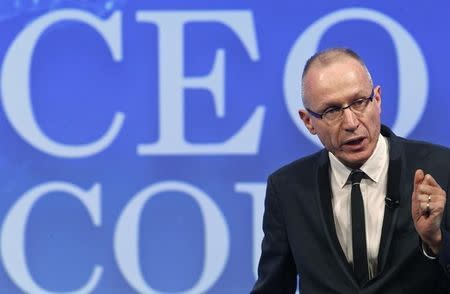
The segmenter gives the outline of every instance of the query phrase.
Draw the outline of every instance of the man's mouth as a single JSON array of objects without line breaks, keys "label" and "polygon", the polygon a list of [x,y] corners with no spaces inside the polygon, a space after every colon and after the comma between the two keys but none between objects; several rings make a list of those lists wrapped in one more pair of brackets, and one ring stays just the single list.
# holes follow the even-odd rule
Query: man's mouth
[{"label": "man's mouth", "polygon": [[347,141],[345,144],[352,145],[357,145],[362,142],[364,138],[358,138],[356,139]]},{"label": "man's mouth", "polygon": [[363,137],[359,137],[357,138],[349,139],[345,141],[344,142],[343,146],[354,148],[358,148],[361,147],[363,142],[365,138]]}]

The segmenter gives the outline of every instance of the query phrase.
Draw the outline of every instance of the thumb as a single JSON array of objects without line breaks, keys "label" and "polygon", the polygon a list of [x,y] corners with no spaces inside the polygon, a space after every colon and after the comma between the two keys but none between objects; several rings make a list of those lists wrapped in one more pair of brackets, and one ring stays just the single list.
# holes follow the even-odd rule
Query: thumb
[{"label": "thumb", "polygon": [[414,223],[416,226],[417,220],[421,217],[420,208],[420,203],[419,203],[417,190],[419,185],[423,182],[425,176],[423,170],[419,169],[415,171],[414,180],[414,189],[412,195],[411,204],[412,202],[411,208],[412,215],[413,217]]},{"label": "thumb", "polygon": [[418,169],[414,175],[414,193],[417,189],[417,186],[421,184],[425,177],[425,173],[420,169]]},{"label": "thumb", "polygon": [[416,170],[414,178],[414,190],[413,197],[417,196],[415,195],[417,190],[418,185],[421,184],[424,179],[425,175],[423,171],[424,170],[419,169],[417,170]]}]

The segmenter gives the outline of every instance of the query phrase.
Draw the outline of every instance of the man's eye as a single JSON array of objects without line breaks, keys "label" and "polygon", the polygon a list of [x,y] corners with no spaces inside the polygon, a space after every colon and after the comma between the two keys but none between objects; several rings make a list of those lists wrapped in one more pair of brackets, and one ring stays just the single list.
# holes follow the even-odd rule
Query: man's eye
[{"label": "man's eye", "polygon": [[365,100],[366,99],[359,99],[355,101],[352,103],[352,104],[356,106],[360,106],[364,104]]},{"label": "man's eye", "polygon": [[329,108],[324,111],[324,113],[332,114],[334,113],[338,113],[340,110],[340,108],[336,107],[332,107],[334,108]]}]

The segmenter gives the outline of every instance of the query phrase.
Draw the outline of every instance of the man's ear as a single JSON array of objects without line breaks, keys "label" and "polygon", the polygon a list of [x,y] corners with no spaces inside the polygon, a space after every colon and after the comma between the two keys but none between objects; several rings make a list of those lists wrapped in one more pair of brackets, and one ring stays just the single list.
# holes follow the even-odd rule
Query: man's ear
[{"label": "man's ear", "polygon": [[304,124],[311,134],[316,135],[317,132],[316,132],[314,127],[312,123],[310,114],[305,110],[304,109],[300,109],[298,112],[301,120],[302,120]]},{"label": "man's ear", "polygon": [[381,113],[381,86],[376,86],[374,90],[375,91],[374,96],[375,96],[374,99],[376,104],[378,108],[380,113]]}]

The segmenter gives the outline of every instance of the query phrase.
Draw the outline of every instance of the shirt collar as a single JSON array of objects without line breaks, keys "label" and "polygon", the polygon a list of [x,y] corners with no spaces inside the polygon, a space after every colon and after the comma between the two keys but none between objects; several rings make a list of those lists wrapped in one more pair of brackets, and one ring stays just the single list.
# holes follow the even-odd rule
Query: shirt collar
[{"label": "shirt collar", "polygon": [[[383,169],[382,168],[388,161],[389,155],[387,138],[384,137],[380,134],[374,151],[367,161],[362,165],[360,169],[373,181],[378,183]],[[341,188],[345,186],[352,170],[346,166],[341,162],[330,151],[328,153],[330,160],[331,173],[335,178],[336,182]]]}]

